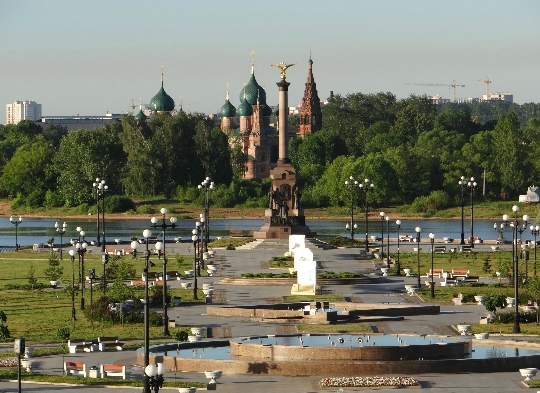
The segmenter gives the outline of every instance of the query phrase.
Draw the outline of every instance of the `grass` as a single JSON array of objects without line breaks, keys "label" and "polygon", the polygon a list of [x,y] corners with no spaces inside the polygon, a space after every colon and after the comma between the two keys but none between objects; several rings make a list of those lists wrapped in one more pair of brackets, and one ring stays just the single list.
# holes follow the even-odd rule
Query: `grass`
[{"label": "grass", "polygon": [[372,331],[368,325],[364,324],[326,324],[322,325],[304,324],[298,324],[296,326],[298,333],[367,333],[365,332],[371,333]]},{"label": "grass", "polygon": [[253,238],[249,237],[229,237],[227,238],[217,239],[212,241],[208,243],[208,247],[218,248],[223,247],[229,247],[234,248],[248,243],[254,240]]},{"label": "grass", "polygon": [[[96,386],[106,385],[113,386],[121,386],[142,387],[142,380],[128,380],[108,378],[88,378],[69,376],[61,376],[47,375],[35,372],[30,373],[21,370],[21,380],[23,381],[44,382],[54,384],[61,384],[65,383],[70,384],[91,385]],[[165,381],[162,387],[192,387],[205,388],[207,383],[197,382],[181,381],[169,382]],[[6,370],[0,370],[0,380],[17,380],[17,369],[8,369]]]}]

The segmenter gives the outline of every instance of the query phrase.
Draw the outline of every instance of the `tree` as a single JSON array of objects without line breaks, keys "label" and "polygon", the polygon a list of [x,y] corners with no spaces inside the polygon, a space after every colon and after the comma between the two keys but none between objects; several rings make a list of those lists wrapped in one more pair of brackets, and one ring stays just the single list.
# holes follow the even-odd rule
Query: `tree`
[{"label": "tree", "polygon": [[[534,299],[536,304],[540,304],[540,277],[536,276],[529,276],[527,280],[527,293]],[[540,310],[537,306],[536,309],[536,321],[537,325],[539,322],[540,314]]]},{"label": "tree", "polygon": [[47,278],[51,281],[56,281],[62,276],[63,272],[63,267],[60,266],[60,262],[58,258],[58,254],[56,252],[52,251],[49,255],[48,262],[48,268],[44,270],[44,273]]},{"label": "tree", "polygon": [[484,305],[487,311],[491,313],[495,313],[498,307],[500,309],[506,307],[507,303],[505,295],[492,293],[492,294],[488,295],[484,301]]},{"label": "tree", "polygon": [[6,324],[7,320],[7,317],[4,311],[0,310],[0,341],[7,341],[11,339],[11,337],[9,329]]},{"label": "tree", "polygon": [[35,268],[32,262],[30,264],[27,275],[28,282],[31,287],[31,290],[33,290],[37,283],[37,279],[35,275]]}]

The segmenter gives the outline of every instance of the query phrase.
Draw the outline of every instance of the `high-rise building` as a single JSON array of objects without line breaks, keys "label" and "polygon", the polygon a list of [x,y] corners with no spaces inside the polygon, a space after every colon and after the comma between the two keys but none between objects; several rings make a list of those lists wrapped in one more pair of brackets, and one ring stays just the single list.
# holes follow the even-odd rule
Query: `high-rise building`
[{"label": "high-rise building", "polygon": [[16,124],[23,120],[29,120],[36,121],[40,119],[42,114],[41,109],[41,104],[39,104],[34,101],[16,101],[12,104],[6,104],[6,124]]}]

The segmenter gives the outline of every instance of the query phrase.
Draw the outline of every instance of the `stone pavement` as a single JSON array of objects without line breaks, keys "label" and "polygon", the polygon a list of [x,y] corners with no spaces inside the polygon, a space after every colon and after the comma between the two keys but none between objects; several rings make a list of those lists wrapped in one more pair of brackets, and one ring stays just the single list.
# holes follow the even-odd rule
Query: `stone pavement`
[{"label": "stone pavement", "polygon": [[[376,324],[377,330],[389,333],[437,334],[442,331],[446,334],[451,331],[448,326],[463,322],[475,322],[486,313],[484,306],[470,305],[441,305],[441,315],[430,315],[410,316],[401,321],[392,321]],[[452,392],[488,389],[492,392],[511,392],[523,388],[520,382],[523,378],[516,372],[489,374],[444,374],[414,375],[421,383],[423,388],[428,388],[438,392]],[[284,326],[277,324],[251,322],[241,318],[206,316],[206,305],[189,306],[183,305],[169,309],[169,317],[181,325],[203,325],[235,337],[253,335],[282,334]],[[218,382],[217,390],[225,393],[240,392],[256,390],[260,393],[285,391],[291,393],[322,391],[316,384],[323,376],[301,377],[285,377],[277,376],[224,374]],[[366,303],[410,302],[414,300],[404,293],[404,284],[416,284],[416,277],[389,277],[379,284],[359,285],[344,285],[324,287],[325,293],[339,294]],[[35,358],[39,363],[37,370],[45,373],[62,374],[63,360],[82,361],[89,366],[104,363],[114,363],[127,365],[133,379],[141,378],[141,369],[135,365],[135,351],[115,351],[70,354]],[[252,304],[273,302],[290,293],[290,286],[251,286],[215,284],[216,295],[227,304]],[[321,263],[325,270],[334,272],[347,271],[381,275],[375,269],[372,260],[357,259],[358,249],[313,249],[315,259]],[[259,249],[255,251],[243,250],[217,250],[217,255],[225,257],[227,266],[223,271],[223,275],[229,277],[239,276],[241,272],[260,272],[269,271],[263,266],[271,257],[281,255],[282,251]],[[101,387],[25,384],[21,387],[23,391],[34,392],[62,391],[67,393],[78,392],[91,393],[108,389]],[[203,374],[176,372],[167,372],[166,380],[178,380],[207,382]],[[192,251],[188,242],[167,246],[168,252],[177,252],[188,255]],[[17,392],[17,384],[12,382],[0,382],[0,392]],[[202,277],[197,281],[200,287],[205,283],[216,283],[220,277]],[[133,388],[115,388],[115,392],[132,392]],[[403,245],[402,250],[416,246],[412,243]],[[179,288],[179,280],[171,283]],[[427,251],[428,247],[423,247],[423,252]],[[490,250],[488,245],[481,247]]]}]

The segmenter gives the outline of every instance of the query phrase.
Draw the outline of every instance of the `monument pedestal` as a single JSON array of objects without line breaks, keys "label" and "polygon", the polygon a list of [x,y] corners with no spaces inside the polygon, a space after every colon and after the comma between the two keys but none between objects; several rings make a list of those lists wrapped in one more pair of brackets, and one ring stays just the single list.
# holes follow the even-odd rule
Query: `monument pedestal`
[{"label": "monument pedestal", "polygon": [[316,286],[311,284],[294,284],[291,289],[291,295],[322,295],[322,289],[320,286]]},{"label": "monument pedestal", "polygon": [[291,235],[305,235],[306,238],[314,238],[317,234],[311,231],[305,224],[305,219],[303,210],[300,206],[300,193],[296,183],[296,173],[293,167],[288,163],[279,163],[271,172],[272,184],[272,188],[269,193],[269,208],[265,210],[265,220],[263,225],[259,230],[254,232],[253,236],[257,239],[287,239]]}]

